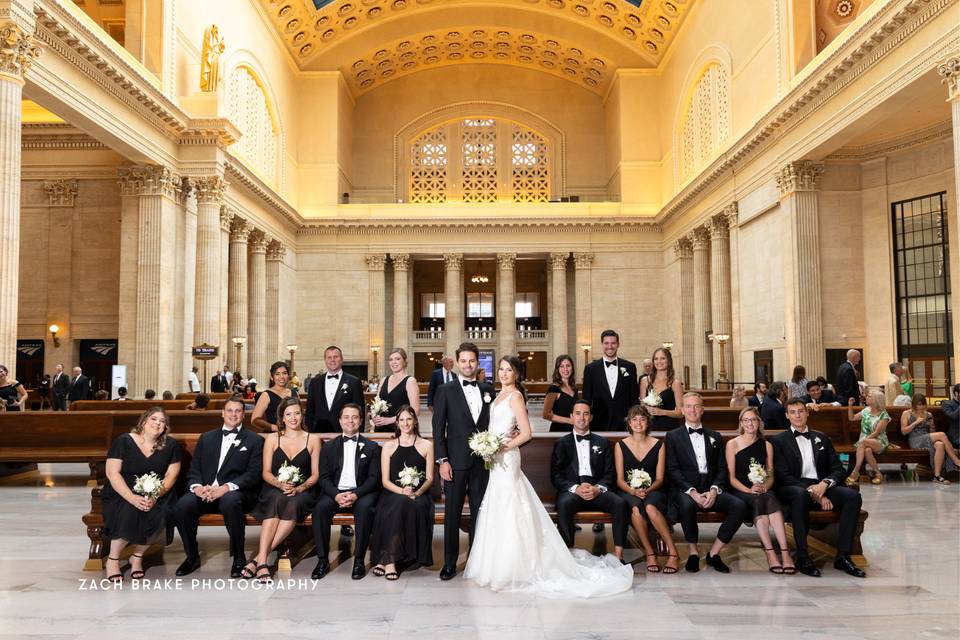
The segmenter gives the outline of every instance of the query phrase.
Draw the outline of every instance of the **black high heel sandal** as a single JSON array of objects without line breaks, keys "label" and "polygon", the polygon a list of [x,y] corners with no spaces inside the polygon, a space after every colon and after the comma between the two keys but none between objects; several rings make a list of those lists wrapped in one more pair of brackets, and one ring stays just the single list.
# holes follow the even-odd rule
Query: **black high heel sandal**
[{"label": "black high heel sandal", "polygon": [[390,572],[385,574],[385,579],[389,581],[395,581],[399,579],[399,573],[395,571],[394,572]]},{"label": "black high heel sandal", "polygon": [[[662,573],[668,575],[676,574],[678,572],[678,568],[672,567],[665,565],[662,569]],[[679,555],[668,555],[668,558],[676,558],[679,560]]]},{"label": "black high heel sandal", "polygon": [[656,560],[657,557],[656,554],[646,554],[646,558],[654,557],[654,563],[649,563],[645,566],[648,573],[660,573],[661,569],[657,563]]},{"label": "black high heel sandal", "polygon": [[[107,576],[107,580],[111,581],[114,583],[121,583],[123,578],[122,573],[122,568],[120,573]],[[120,558],[113,558],[108,556],[108,560],[113,561],[120,562]]]},{"label": "black high heel sandal", "polygon": [[[792,566],[788,567],[783,565],[782,572],[785,575],[794,575],[798,572],[796,566]],[[780,549],[781,557],[783,558],[790,558],[790,554],[789,549]]]},{"label": "black high heel sandal", "polygon": [[[781,575],[785,572],[782,565],[770,565],[769,568],[769,572],[777,575]],[[764,552],[774,551],[775,553],[775,549],[771,548],[764,548]],[[769,558],[767,563],[769,564]]]},{"label": "black high heel sandal", "polygon": [[[267,564],[260,564],[256,566],[256,579],[262,584],[272,582],[272,577],[270,571],[270,566]],[[266,573],[262,574],[260,573],[262,569],[266,569]]]},{"label": "black high heel sandal", "polygon": [[372,568],[371,573],[375,576],[379,577],[383,577],[386,573],[384,568],[383,567],[378,565]]},{"label": "black high heel sandal", "polygon": [[[141,570],[132,571],[130,575],[131,579],[138,579],[136,580],[142,579],[145,575],[145,570],[141,569]],[[143,558],[143,554],[131,554],[131,557],[135,557],[141,559],[141,563]]]}]

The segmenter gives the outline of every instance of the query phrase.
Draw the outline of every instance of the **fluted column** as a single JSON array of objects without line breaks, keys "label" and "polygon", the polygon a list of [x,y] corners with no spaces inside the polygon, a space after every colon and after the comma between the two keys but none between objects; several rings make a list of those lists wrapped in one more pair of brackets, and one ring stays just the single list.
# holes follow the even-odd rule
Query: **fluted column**
[{"label": "fluted column", "polygon": [[[954,180],[954,201],[947,206],[953,205],[953,216],[955,228],[960,228],[960,56],[953,56],[937,66],[937,70],[947,87],[952,119],[953,149],[954,162],[953,166]],[[954,349],[953,354],[955,362],[960,362],[960,340],[955,339],[960,333],[960,315],[953,313]],[[954,284],[958,281],[954,279]]]},{"label": "fluted column", "polygon": [[516,294],[515,273],[516,253],[498,253],[497,258],[498,267],[497,278],[497,309],[496,313],[497,321],[497,359],[509,355],[517,355],[516,334]]},{"label": "fluted column", "polygon": [[410,258],[409,254],[390,254],[393,265],[394,279],[393,295],[394,299],[393,339],[394,347],[403,348],[411,359],[411,372],[413,355],[410,349],[410,341],[412,326],[411,303],[409,281],[409,272]]},{"label": "fluted column", "polygon": [[20,222],[21,150],[21,104],[24,76],[34,59],[41,54],[32,35],[16,23],[9,22],[0,25],[0,275],[0,363],[8,367],[11,379],[16,376],[16,347],[18,324]]},{"label": "fluted column", "polygon": [[368,270],[368,329],[369,347],[379,347],[375,364],[374,359],[374,352],[368,349],[368,378],[375,376],[381,377],[381,371],[385,370],[383,359],[388,349],[384,343],[385,339],[385,270],[386,254],[370,254],[365,257]]},{"label": "fluted column", "polygon": [[231,371],[240,371],[242,375],[247,375],[247,345],[241,348],[239,360],[233,342],[234,337],[248,338],[248,289],[247,284],[248,264],[247,240],[252,229],[245,220],[235,216],[232,225],[230,235],[228,292],[228,319],[229,359]]},{"label": "fluted column", "polygon": [[[692,244],[693,260],[694,316],[694,356],[691,374],[691,386],[698,387],[705,384],[705,388],[711,388],[714,382],[712,351],[706,336],[711,327],[711,289],[709,246],[710,242],[709,234],[705,228],[701,227],[694,230],[689,237]],[[701,372],[706,366],[706,379],[704,384]]]},{"label": "fluted column", "polygon": [[[695,334],[695,305],[693,254],[693,246],[689,237],[682,237],[675,242],[673,247],[678,266],[678,274],[677,291],[679,307],[676,311],[679,322],[676,331],[676,342],[672,352],[676,374],[684,383],[695,386],[699,385],[698,371],[695,362],[694,338]],[[688,375],[684,377],[684,366]]]},{"label": "fluted column", "polygon": [[822,332],[819,221],[817,190],[818,181],[823,172],[823,164],[807,161],[789,163],[782,167],[777,177],[781,203],[789,217],[788,229],[793,272],[788,282],[793,291],[787,291],[787,311],[785,321],[787,340],[787,372],[795,365],[800,364],[805,366],[808,378],[826,374]]},{"label": "fluted column", "polygon": [[286,247],[276,239],[268,243],[266,251],[266,362],[268,366],[277,360],[286,360],[290,356],[285,347],[287,343],[284,339],[282,322],[286,314],[283,310],[283,302],[281,292],[281,267],[286,254]]},{"label": "fluted column", "polygon": [[270,240],[261,230],[253,230],[248,239],[249,255],[248,310],[248,338],[247,342],[248,362],[248,375],[256,378],[260,383],[258,388],[265,388],[263,381],[268,380],[268,367],[266,346],[266,247]]},{"label": "fluted column", "polygon": [[227,183],[219,176],[196,178],[193,183],[195,190],[197,205],[196,278],[193,342],[199,344],[219,345],[222,350],[227,346],[220,343],[221,321],[221,292],[223,288],[221,257],[221,238],[220,215]]},{"label": "fluted column", "polygon": [[568,331],[567,318],[566,287],[567,287],[566,266],[568,257],[568,253],[551,253],[549,259],[552,276],[552,295],[550,307],[550,330],[552,349],[552,357],[547,366],[552,365],[552,359],[569,351],[567,336]]},{"label": "fluted column", "polygon": [[463,277],[462,270],[463,254],[444,254],[445,276],[445,353],[453,355],[463,338],[464,318]]},{"label": "fluted column", "polygon": [[[726,214],[720,213],[709,220],[708,229],[711,239],[711,328],[715,334],[724,334],[732,337],[730,282],[729,232]],[[733,373],[732,345],[729,339],[722,345],[717,341],[713,341],[712,350],[713,360],[718,368],[722,359],[727,380],[734,380]],[[723,354],[719,353],[723,348]]]},{"label": "fluted column", "polygon": [[211,362],[207,372],[212,376],[213,367],[214,363],[218,370],[233,360],[232,352],[234,349],[229,331],[229,305],[230,241],[230,231],[235,216],[231,209],[225,205],[220,208],[219,215],[220,230],[219,235],[219,252],[217,277],[219,302],[220,307],[218,333],[220,349],[220,357],[216,360]]},{"label": "fluted column", "polygon": [[[576,325],[575,332],[577,343],[574,348],[575,353],[571,353],[577,363],[576,369],[581,372],[586,364],[581,346],[587,344],[591,345],[591,353],[597,353],[597,350],[593,348],[594,332],[592,328],[592,266],[595,254],[587,252],[575,252],[573,256],[575,269],[575,317]],[[553,364],[548,363],[548,372]]]}]

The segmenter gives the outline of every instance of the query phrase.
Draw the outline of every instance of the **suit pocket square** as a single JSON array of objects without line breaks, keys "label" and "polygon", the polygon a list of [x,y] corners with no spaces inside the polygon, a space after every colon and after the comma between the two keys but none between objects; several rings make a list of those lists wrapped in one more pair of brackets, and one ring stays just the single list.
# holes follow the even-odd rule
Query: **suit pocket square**
[{"label": "suit pocket square", "polygon": [[246,451],[248,450],[246,446],[244,446],[240,448],[240,451]]},{"label": "suit pocket square", "polygon": [[366,454],[361,454],[360,457],[362,459],[367,457]]}]

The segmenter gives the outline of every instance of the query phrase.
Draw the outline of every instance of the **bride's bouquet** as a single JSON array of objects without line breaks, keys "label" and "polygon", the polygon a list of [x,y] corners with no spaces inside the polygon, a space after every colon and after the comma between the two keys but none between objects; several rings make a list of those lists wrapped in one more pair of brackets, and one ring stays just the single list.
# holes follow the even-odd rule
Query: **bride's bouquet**
[{"label": "bride's bouquet", "polygon": [[761,463],[757,462],[755,458],[751,457],[749,465],[748,480],[755,484],[764,484],[767,478],[767,472],[765,467]]},{"label": "bride's bouquet", "polygon": [[469,447],[473,454],[483,459],[485,469],[488,470],[492,469],[494,457],[499,453],[506,443],[505,437],[488,431],[480,431],[472,434],[468,442]]},{"label": "bride's bouquet", "polygon": [[162,480],[156,473],[151,471],[150,473],[135,477],[135,481],[133,489],[134,493],[155,500],[159,497],[163,485]]},{"label": "bride's bouquet", "polygon": [[652,479],[648,472],[642,469],[630,469],[627,474],[628,484],[633,489],[642,489],[649,488],[652,484]]},{"label": "bride's bouquet", "polygon": [[403,488],[411,487],[411,488],[419,486],[423,478],[423,472],[417,468],[404,465],[400,471],[398,477],[398,485]]},{"label": "bride's bouquet", "polygon": [[300,469],[294,465],[290,465],[285,460],[282,464],[277,474],[278,480],[282,483],[287,483],[295,485],[299,485],[303,480],[303,479]]}]

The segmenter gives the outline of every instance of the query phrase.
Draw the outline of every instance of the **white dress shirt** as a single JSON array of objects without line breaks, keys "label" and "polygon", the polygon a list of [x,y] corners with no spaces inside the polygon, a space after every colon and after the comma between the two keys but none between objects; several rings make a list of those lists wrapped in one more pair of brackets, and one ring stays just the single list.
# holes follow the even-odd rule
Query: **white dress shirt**
[{"label": "white dress shirt", "polygon": [[[325,393],[328,410],[332,405],[338,389],[342,384],[343,377],[342,370],[335,372],[327,372],[325,379]],[[336,378],[332,378],[333,375],[339,376]]]},{"label": "white dress shirt", "polygon": [[[604,358],[603,360],[604,364],[604,372],[607,380],[611,398],[615,396],[618,380],[620,373],[618,362],[618,359],[614,359],[613,361],[609,361]],[[608,366],[607,362],[613,362],[613,366]]]},{"label": "white dress shirt", "polygon": [[357,485],[356,470],[356,455],[358,443],[351,440],[344,439],[343,448],[343,464],[338,484],[338,488],[342,491],[356,489]]},{"label": "white dress shirt", "polygon": [[[705,449],[706,445],[704,433],[691,433],[687,431],[690,440],[694,451],[698,467],[698,471],[701,475],[705,475],[709,473],[709,467]],[[692,425],[685,422],[685,429],[703,429],[702,425]],[[722,492],[721,488],[716,485],[711,485],[710,489],[716,489],[718,494]],[[697,489],[692,488],[686,492],[689,493]]]},{"label": "white dress shirt", "polygon": [[451,381],[453,379],[452,376],[452,370],[450,370],[442,369],[443,383],[447,383]]},{"label": "white dress shirt", "polygon": [[[802,464],[801,477],[812,480],[819,481],[818,473],[816,468],[812,441],[806,437],[794,437],[800,452],[802,460]],[[799,431],[791,426],[791,433],[794,434]]]},{"label": "white dress shirt", "polygon": [[[222,437],[220,453],[218,460],[217,469],[212,486],[219,486],[219,481],[216,477],[218,474],[230,449],[239,438],[240,432],[243,426],[239,426],[237,434],[226,434]],[[231,491],[238,489],[238,485],[232,482],[225,483]],[[194,488],[202,485],[195,483],[188,488],[192,492]],[[226,424],[221,429],[227,430]]]},{"label": "white dress shirt", "polygon": [[[591,444],[589,440],[586,436],[590,436],[588,431],[584,436],[584,439],[578,442],[576,438],[578,434],[574,433],[574,441],[578,459],[578,476],[593,476],[592,468],[590,459],[591,451]],[[569,491],[574,494],[579,484],[570,487]],[[605,486],[597,484],[597,487],[604,493],[607,489]]]},{"label": "white dress shirt", "polygon": [[482,407],[482,399],[478,385],[461,385],[473,420],[476,424],[478,420]]}]

